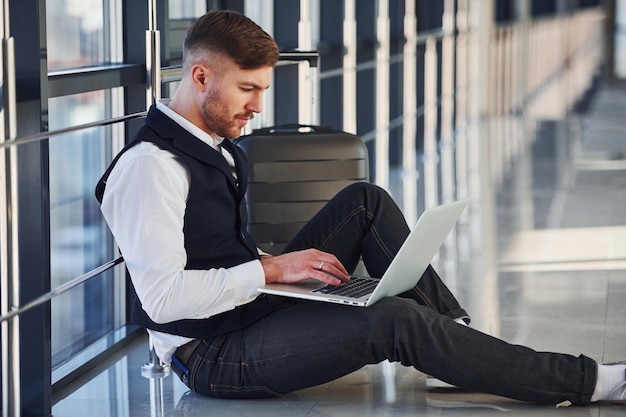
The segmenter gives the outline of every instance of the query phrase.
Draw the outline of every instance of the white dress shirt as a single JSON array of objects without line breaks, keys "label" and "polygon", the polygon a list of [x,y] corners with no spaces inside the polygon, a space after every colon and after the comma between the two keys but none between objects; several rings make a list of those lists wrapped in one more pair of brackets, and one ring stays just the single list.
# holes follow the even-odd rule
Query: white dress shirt
[{"label": "white dress shirt", "polygon": [[[232,309],[255,299],[258,294],[256,289],[266,281],[260,261],[254,260],[229,268],[202,270],[185,270],[187,256],[184,246],[183,224],[189,187],[189,173],[176,156],[148,142],[143,142],[130,149],[122,155],[109,176],[101,207],[102,212],[119,246],[140,301],[148,315],[155,323],[165,323],[181,319],[203,319]],[[185,337],[148,330],[153,339],[156,353],[164,363],[169,364],[176,348],[192,340]],[[157,108],[196,137],[221,152],[220,144],[223,138],[213,138],[162,103],[158,103]],[[234,165],[232,158],[225,150],[224,154],[230,165]]]}]

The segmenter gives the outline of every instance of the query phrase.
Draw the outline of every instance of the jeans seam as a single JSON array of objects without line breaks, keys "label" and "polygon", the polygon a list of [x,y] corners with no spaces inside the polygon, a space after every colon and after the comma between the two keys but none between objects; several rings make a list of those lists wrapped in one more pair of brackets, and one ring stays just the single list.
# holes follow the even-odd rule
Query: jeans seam
[{"label": "jeans seam", "polygon": [[411,289],[422,299],[422,300],[426,305],[436,311],[438,311],[434,303],[427,297],[425,293],[418,288],[416,287],[415,287]]},{"label": "jeans seam", "polygon": [[[372,225],[370,229],[374,238],[383,252],[387,255],[389,261],[393,260],[394,256],[391,252],[391,251],[385,244],[382,238],[378,232],[375,226]],[[373,218],[373,214],[367,213],[370,220]]]},{"label": "jeans seam", "polygon": [[[321,249],[323,250],[327,245],[329,241],[333,239],[342,228],[351,220],[360,213],[364,211],[367,218],[370,222],[374,219],[374,215],[368,211],[364,206],[359,206],[353,210],[345,217],[343,221],[339,223],[322,243]],[[383,252],[391,262],[394,256],[388,246],[387,246],[374,225],[370,225],[370,230],[375,240]]]},{"label": "jeans seam", "polygon": [[344,226],[359,213],[366,210],[364,206],[359,206],[352,211],[346,216],[342,222],[341,222],[335,227],[324,241],[320,249],[323,250],[327,245],[329,241],[333,239]]},{"label": "jeans seam", "polygon": [[198,354],[194,352],[191,357],[190,361],[189,361],[192,365],[189,370],[188,388],[195,390],[195,378],[198,369],[203,361],[203,357]]}]

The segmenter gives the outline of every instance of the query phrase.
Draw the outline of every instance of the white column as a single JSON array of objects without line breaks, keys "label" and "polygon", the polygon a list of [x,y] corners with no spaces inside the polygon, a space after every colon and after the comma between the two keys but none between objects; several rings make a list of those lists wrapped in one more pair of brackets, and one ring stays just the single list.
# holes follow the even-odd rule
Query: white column
[{"label": "white column", "polygon": [[454,121],[453,123],[454,107],[454,19],[454,0],[445,0],[442,22],[444,34],[442,39],[441,98],[441,178],[442,202],[449,202],[455,199],[454,142],[453,137]]},{"label": "white column", "polygon": [[375,150],[376,184],[385,189],[389,189],[389,60],[390,48],[389,41],[390,33],[389,28],[390,24],[389,19],[389,4],[388,0],[378,0],[376,32],[378,44],[376,51],[376,129]]},{"label": "white column", "polygon": [[[622,79],[626,78],[626,31],[623,29],[615,31],[614,54],[615,59],[614,66],[614,70],[615,76]],[[626,28],[626,0],[616,0],[615,28]]]},{"label": "white column", "polygon": [[[244,14],[260,26],[269,34],[273,36],[274,28],[274,20],[273,16],[274,0],[245,0],[244,7]],[[273,87],[274,83],[272,78],[270,87],[265,93],[263,103],[263,112],[255,117],[244,129],[244,133],[250,133],[252,130],[263,127],[272,126],[275,122],[275,113],[274,109],[275,97],[275,91]]]},{"label": "white column", "polygon": [[402,164],[403,180],[403,212],[408,224],[411,226],[417,222],[417,182],[419,175],[416,165],[417,106],[416,93],[416,78],[417,62],[416,58],[417,36],[417,22],[415,6],[415,0],[405,0],[404,28],[405,42],[403,54],[404,58],[403,65],[403,86],[404,90],[403,101],[404,124],[403,131]]},{"label": "white column", "polygon": [[343,130],[353,134],[357,134],[357,92],[356,88],[357,43],[357,32],[355,12],[355,0],[344,0],[343,38],[344,49],[343,64]]},{"label": "white column", "polygon": [[[319,70],[312,69],[307,62],[302,62],[298,64],[298,114],[299,122],[305,124],[319,124],[319,106],[316,102]],[[319,0],[300,0],[300,20],[298,24],[298,48],[303,51],[309,51],[313,50],[319,38]]]},{"label": "white column", "polygon": [[[456,141],[456,190],[458,198],[468,198],[468,193],[467,136],[468,124],[468,104],[469,84],[468,80],[469,76],[468,42],[469,36],[468,29],[468,0],[459,0],[457,6],[457,13],[456,20],[458,35],[457,34],[456,57]],[[462,214],[461,223],[467,218],[467,210]]]},{"label": "white column", "polygon": [[471,35],[470,59],[472,95],[470,99],[470,121],[471,125],[468,140],[469,162],[469,194],[472,200],[468,209],[473,220],[469,223],[471,251],[481,251],[480,262],[472,262],[471,288],[481,288],[480,297],[471,297],[481,302],[474,305],[470,305],[468,311],[472,311],[472,323],[476,328],[497,336],[500,334],[500,315],[498,288],[498,275],[496,259],[496,239],[494,225],[496,217],[493,186],[490,175],[489,146],[490,141],[488,123],[490,104],[491,83],[493,76],[490,72],[490,59],[492,52],[491,42],[493,34],[494,6],[492,2],[477,0],[470,0],[470,29]]},{"label": "white column", "polygon": [[429,208],[438,204],[438,170],[439,158],[437,148],[437,139],[436,135],[437,125],[437,113],[438,109],[437,100],[437,40],[433,37],[429,37],[426,42],[426,48],[424,58],[424,174],[425,208]]}]

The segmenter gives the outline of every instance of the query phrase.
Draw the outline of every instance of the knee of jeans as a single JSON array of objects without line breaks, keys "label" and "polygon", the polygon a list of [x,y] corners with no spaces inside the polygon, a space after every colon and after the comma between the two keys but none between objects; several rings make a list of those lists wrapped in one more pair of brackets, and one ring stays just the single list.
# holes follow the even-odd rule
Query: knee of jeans
[{"label": "knee of jeans", "polygon": [[349,185],[345,189],[352,189],[360,191],[358,192],[373,193],[377,193],[375,194],[381,193],[385,195],[389,195],[384,189],[377,185],[371,183],[365,182],[356,182]]},{"label": "knee of jeans", "polygon": [[343,191],[344,192],[360,196],[360,200],[364,202],[378,202],[383,201],[388,199],[390,200],[392,199],[388,192],[382,188],[374,184],[369,183],[365,182],[356,182],[345,187]]},{"label": "knee of jeans", "polygon": [[445,317],[428,307],[418,304],[415,300],[395,296],[384,298],[369,308],[379,310],[380,318],[394,324],[397,329],[406,327],[413,329],[419,328],[431,324],[439,318]]},{"label": "knee of jeans", "polygon": [[382,299],[372,306],[367,309],[377,313],[370,317],[375,317],[377,324],[371,323],[370,326],[380,325],[391,330],[390,325],[396,326],[400,323],[405,322],[405,317],[412,317],[420,313],[415,309],[419,309],[419,305],[412,300],[395,296],[397,297],[387,297]]}]

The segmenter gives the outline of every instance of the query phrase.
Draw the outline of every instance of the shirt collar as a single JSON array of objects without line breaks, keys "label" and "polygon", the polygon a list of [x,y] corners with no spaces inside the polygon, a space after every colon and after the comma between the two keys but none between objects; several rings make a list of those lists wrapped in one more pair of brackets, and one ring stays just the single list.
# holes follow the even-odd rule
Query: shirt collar
[{"label": "shirt collar", "polygon": [[190,133],[216,150],[220,151],[219,146],[224,139],[223,137],[213,136],[207,133],[173,110],[168,107],[169,99],[157,101],[156,108],[163,113]]}]

